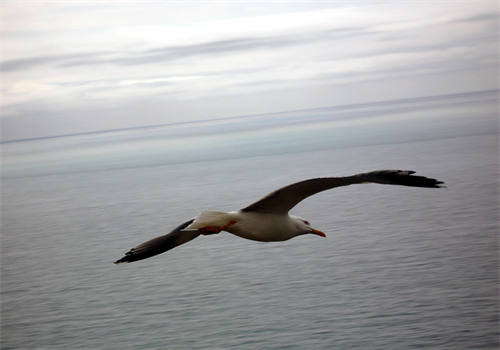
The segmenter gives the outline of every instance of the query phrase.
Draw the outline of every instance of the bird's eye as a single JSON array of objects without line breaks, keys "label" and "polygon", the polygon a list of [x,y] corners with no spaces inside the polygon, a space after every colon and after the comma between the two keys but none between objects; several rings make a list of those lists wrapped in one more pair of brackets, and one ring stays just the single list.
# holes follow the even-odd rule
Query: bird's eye
[{"label": "bird's eye", "polygon": [[303,220],[303,221],[306,225],[310,225],[310,224],[307,220]]}]

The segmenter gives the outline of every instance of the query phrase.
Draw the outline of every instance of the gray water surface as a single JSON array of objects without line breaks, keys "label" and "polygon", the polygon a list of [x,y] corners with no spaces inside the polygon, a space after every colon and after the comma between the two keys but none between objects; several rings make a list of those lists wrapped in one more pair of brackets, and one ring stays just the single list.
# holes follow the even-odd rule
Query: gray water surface
[{"label": "gray water surface", "polygon": [[[1,259],[2,349],[498,349],[498,141],[495,99],[489,94],[478,102],[475,96],[460,105],[414,102],[407,108],[414,112],[394,125],[386,106],[370,119],[362,118],[355,124],[335,124],[335,115],[315,123],[286,123],[261,129],[245,129],[243,125],[212,126],[205,134],[201,125],[197,136],[172,136],[169,128],[20,142],[4,145],[2,193],[2,252]],[[205,209],[228,211],[241,208],[278,187],[310,177],[350,175],[355,172],[388,168],[405,168],[446,181],[447,189],[425,189],[377,185],[356,185],[323,192],[300,203],[291,213],[307,219],[329,237],[303,236],[281,243],[262,243],[244,240],[226,233],[199,238],[162,255],[139,262],[116,266],[111,263],[131,247],[167,231]]]}]

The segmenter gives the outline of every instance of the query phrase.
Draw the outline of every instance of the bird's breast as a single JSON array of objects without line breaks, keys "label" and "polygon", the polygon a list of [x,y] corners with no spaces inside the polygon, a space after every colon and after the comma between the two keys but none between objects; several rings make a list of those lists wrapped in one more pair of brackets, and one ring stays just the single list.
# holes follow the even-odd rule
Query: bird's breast
[{"label": "bird's breast", "polygon": [[240,237],[252,240],[265,242],[274,241],[283,241],[293,237],[293,224],[288,216],[253,212],[241,212],[235,212],[235,223],[226,229],[228,231]]}]

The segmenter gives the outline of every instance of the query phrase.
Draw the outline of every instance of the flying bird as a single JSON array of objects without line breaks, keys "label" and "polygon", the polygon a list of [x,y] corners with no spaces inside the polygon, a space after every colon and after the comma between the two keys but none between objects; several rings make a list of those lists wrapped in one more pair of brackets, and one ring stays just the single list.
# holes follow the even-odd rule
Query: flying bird
[{"label": "flying bird", "polygon": [[117,260],[115,264],[140,260],[160,254],[192,240],[200,235],[210,235],[225,231],[246,239],[265,242],[278,241],[284,241],[303,234],[311,234],[326,237],[325,233],[312,227],[308,221],[302,218],[287,214],[293,207],[306,198],[319,192],[337,187],[355,184],[372,183],[430,188],[436,188],[443,187],[443,182],[427,177],[413,175],[415,171],[403,170],[378,170],[344,177],[334,177],[314,178],[295,183],[276,190],[254,203],[238,211],[229,212],[207,211],[202,211],[198,217],[187,221],[177,227],[167,234],[145,242],[130,250],[121,259]]}]

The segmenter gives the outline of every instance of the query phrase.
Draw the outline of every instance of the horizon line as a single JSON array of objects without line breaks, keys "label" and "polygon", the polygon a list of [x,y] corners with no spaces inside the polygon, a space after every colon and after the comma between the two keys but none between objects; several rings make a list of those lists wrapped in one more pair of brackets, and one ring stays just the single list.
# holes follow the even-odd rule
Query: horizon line
[{"label": "horizon line", "polygon": [[188,121],[183,121],[146,125],[133,126],[127,127],[88,131],[34,137],[5,140],[0,140],[0,144],[35,141],[47,139],[70,137],[97,134],[102,134],[116,132],[121,132],[142,129],[150,129],[173,126],[191,124],[198,124],[208,122],[239,119],[250,118],[268,115],[276,115],[295,112],[308,111],[326,109],[340,109],[358,106],[367,106],[381,104],[385,103],[404,102],[426,99],[452,97],[484,93],[489,93],[500,92],[500,89],[490,89],[488,90],[478,90],[465,92],[435,95],[430,95],[407,98],[374,101],[361,103],[354,103],[339,105],[335,105],[289,110],[284,110],[276,112],[258,113],[254,114],[230,116],[205,119],[199,119]]}]

